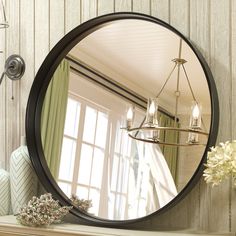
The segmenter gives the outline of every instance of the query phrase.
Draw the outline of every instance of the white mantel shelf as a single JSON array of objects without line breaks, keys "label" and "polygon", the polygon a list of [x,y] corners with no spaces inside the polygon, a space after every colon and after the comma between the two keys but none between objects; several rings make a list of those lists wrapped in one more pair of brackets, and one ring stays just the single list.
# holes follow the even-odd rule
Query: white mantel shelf
[{"label": "white mantel shelf", "polygon": [[184,235],[188,236],[205,235],[218,236],[222,235],[235,236],[235,233],[207,233],[191,231],[173,231],[169,232],[165,231],[166,232],[154,231],[145,231],[127,230],[107,228],[87,226],[83,225],[73,224],[66,223],[66,224],[51,225],[47,227],[27,227],[23,226],[16,222],[15,216],[10,215],[8,216],[0,216],[0,236],[21,235],[47,236],[107,236],[165,236],[180,236]]}]

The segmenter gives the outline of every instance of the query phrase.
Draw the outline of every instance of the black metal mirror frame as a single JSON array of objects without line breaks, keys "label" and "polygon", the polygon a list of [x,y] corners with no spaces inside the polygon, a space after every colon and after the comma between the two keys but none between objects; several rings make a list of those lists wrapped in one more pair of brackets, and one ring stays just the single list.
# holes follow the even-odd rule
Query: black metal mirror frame
[{"label": "black metal mirror frame", "polygon": [[72,208],[71,213],[77,217],[79,223],[101,226],[114,227],[119,227],[121,228],[127,225],[146,220],[163,213],[170,209],[186,196],[201,177],[209,148],[215,144],[218,132],[219,116],[219,108],[217,91],[212,74],[207,64],[201,54],[189,40],[173,27],[166,23],[156,18],[142,14],[129,12],[131,13],[115,13],[102,16],[95,18],[84,23],[75,28],[62,38],[50,52],[42,64],[36,76],[31,89],[28,101],[26,113],[26,134],[27,144],[32,163],[40,181],[48,192],[52,193],[53,197],[58,200],[63,205],[71,205],[71,202],[67,196],[61,190],[52,176],[46,162],[42,145],[40,128],[42,107],[47,88],[51,80],[52,76],[60,62],[75,45],[88,35],[96,30],[113,21],[119,20],[132,19],[143,20],[158,24],[166,28],[179,36],[188,44],[195,54],[199,61],[205,74],[207,80],[210,93],[211,103],[211,122],[208,142],[202,158],[198,167],[190,180],[180,193],[171,201],[166,205],[155,212],[147,216],[135,219],[117,221],[104,219],[92,216],[81,211],[77,208]]}]

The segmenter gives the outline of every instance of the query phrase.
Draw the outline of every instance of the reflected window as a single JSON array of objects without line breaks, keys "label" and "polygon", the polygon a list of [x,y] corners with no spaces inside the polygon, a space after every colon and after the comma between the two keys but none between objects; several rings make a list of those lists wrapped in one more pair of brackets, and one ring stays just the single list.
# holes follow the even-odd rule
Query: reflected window
[{"label": "reflected window", "polygon": [[[81,103],[71,98],[68,98],[66,115],[66,119],[64,129],[63,141],[60,161],[59,174],[58,178],[59,182],[65,184],[61,186],[70,186],[70,190],[72,186],[71,184],[73,180],[73,173],[76,153],[78,128],[79,124],[81,105]],[[67,190],[63,192],[68,192],[68,188],[66,188]],[[62,187],[63,191],[65,188],[66,187]]]},{"label": "reflected window", "polygon": [[[65,124],[60,166],[58,179],[58,183],[60,187],[69,198],[73,194],[77,195],[79,198],[92,200],[92,208],[88,211],[95,215],[101,216],[105,215],[111,219],[117,219],[129,218],[138,214],[144,215],[142,204],[146,204],[146,198],[142,194],[140,187],[146,175],[139,169],[142,162],[138,153],[137,142],[129,138],[124,130],[120,129],[125,119],[125,115],[119,115],[115,112],[105,108],[100,105],[81,97],[70,94],[68,99],[66,119]],[[103,199],[107,199],[108,205],[104,211]],[[132,205],[135,201],[135,207]],[[143,113],[139,116],[143,117]],[[128,193],[133,193],[132,196]]]},{"label": "reflected window", "polygon": [[68,99],[66,119],[65,124],[60,166],[58,180],[59,185],[64,192],[69,196],[76,194],[79,198],[92,200],[93,206],[91,210],[93,214],[98,214],[103,173],[103,169],[105,154],[105,148],[107,144],[108,116],[108,111],[100,106],[82,98],[71,94]]},{"label": "reflected window", "polygon": [[[162,180],[162,173],[166,171],[160,171],[158,176],[153,172],[152,167],[154,162],[150,156],[154,156],[164,160],[164,158],[159,151],[155,149],[150,151],[144,143],[139,143],[135,140],[130,138],[122,127],[126,120],[126,110],[129,105],[126,101],[116,96],[112,95],[103,89],[90,83],[86,85],[87,81],[81,80],[76,76],[71,83],[71,90],[69,90],[69,94],[61,155],[60,167],[58,179],[58,183],[60,187],[68,197],[76,194],[78,198],[92,201],[92,206],[88,212],[96,216],[108,219],[116,220],[137,218],[149,214],[160,207],[159,201],[160,197],[159,190],[156,186],[156,181]],[[139,125],[142,121],[145,115],[145,111],[136,108],[134,121],[135,125]],[[77,87],[72,83],[78,82]],[[151,200],[150,196],[155,196]]]}]

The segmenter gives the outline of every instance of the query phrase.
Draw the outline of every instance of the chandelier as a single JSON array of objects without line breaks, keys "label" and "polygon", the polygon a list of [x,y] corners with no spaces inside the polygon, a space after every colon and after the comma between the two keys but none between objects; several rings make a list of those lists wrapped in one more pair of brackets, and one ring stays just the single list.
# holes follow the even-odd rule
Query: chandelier
[{"label": "chandelier", "polygon": [[[179,48],[179,53],[178,58],[173,58],[174,65],[172,69],[161,88],[156,97],[148,99],[147,106],[146,114],[140,125],[136,127],[133,127],[135,111],[135,107],[133,106],[128,108],[127,114],[125,131],[126,129],[130,138],[141,141],[151,143],[155,143],[163,145],[176,146],[207,145],[203,142],[199,142],[199,135],[208,136],[207,132],[201,128],[202,123],[202,119],[201,112],[202,108],[200,104],[197,100],[192,88],[191,84],[184,65],[187,61],[181,57],[182,45],[182,39],[180,39]],[[163,126],[159,125],[158,114],[158,100],[162,94],[167,84],[170,80],[175,70],[177,70],[176,86],[175,95],[175,104],[174,125],[170,126]],[[179,126],[178,117],[179,99],[181,94],[180,87],[180,70],[183,70],[184,78],[186,79],[187,85],[190,91],[192,99],[192,104],[190,117],[189,122],[189,126],[183,128]],[[168,132],[183,133],[187,133],[188,137],[184,142],[176,141],[178,142],[168,142],[160,138],[160,132]]]}]

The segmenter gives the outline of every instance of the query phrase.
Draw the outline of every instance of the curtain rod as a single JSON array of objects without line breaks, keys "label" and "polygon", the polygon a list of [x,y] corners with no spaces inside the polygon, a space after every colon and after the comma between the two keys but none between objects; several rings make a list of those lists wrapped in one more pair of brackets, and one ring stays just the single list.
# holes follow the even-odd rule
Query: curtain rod
[{"label": "curtain rod", "polygon": [[[119,95],[125,99],[135,104],[144,109],[146,109],[147,99],[145,98],[133,91],[123,85],[122,85],[113,79],[103,74],[85,63],[76,58],[71,55],[68,55],[64,58],[67,59],[70,63],[71,61],[70,66],[72,70],[73,70],[79,74],[87,78],[93,82]],[[159,106],[158,110],[165,115],[174,120],[175,119],[174,115],[169,112],[165,109]]]}]

